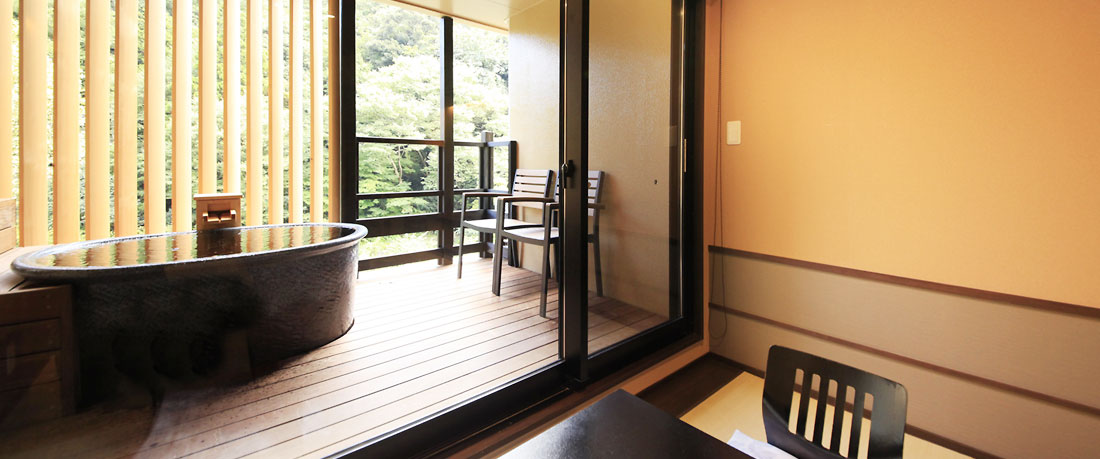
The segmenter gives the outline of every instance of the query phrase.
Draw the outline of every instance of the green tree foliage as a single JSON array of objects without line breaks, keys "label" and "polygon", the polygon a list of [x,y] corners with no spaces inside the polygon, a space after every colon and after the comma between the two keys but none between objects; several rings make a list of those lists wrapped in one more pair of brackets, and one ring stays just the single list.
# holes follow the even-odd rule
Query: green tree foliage
[{"label": "green tree foliage", "polygon": [[[418,139],[441,139],[440,88],[440,19],[376,2],[357,2],[356,7],[356,95],[357,134],[367,136]],[[508,130],[508,68],[506,35],[456,23],[454,29],[454,135],[457,140],[478,140],[482,131],[491,131],[498,138],[505,138]],[[377,144],[363,144],[359,152],[359,193],[431,190],[438,189],[438,148],[433,146]],[[438,212],[436,198],[397,198],[359,202],[359,214],[363,218]],[[479,166],[476,148],[456,148],[455,171],[455,188],[477,187]],[[409,236],[368,240],[365,255],[394,253],[394,245],[407,250]],[[434,238],[418,235],[426,245],[434,246]],[[504,151],[500,151],[499,158],[505,159]]]}]

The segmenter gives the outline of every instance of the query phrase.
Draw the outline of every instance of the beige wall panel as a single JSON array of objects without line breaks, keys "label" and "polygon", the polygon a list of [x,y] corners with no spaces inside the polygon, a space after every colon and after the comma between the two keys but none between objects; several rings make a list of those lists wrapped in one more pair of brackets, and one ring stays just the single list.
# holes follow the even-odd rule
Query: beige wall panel
[{"label": "beige wall panel", "polygon": [[47,174],[48,156],[47,141],[46,85],[48,9],[48,2],[35,0],[22,0],[20,4],[20,59],[19,78],[20,90],[19,123],[20,131],[19,184],[20,188],[18,210],[19,216],[20,244],[24,246],[48,244],[48,187]]},{"label": "beige wall panel", "polygon": [[310,115],[311,119],[310,144],[310,222],[323,222],[323,190],[324,155],[322,134],[324,129],[323,120],[323,105],[324,101],[322,87],[323,70],[321,58],[326,46],[321,41],[321,30],[325,15],[322,9],[322,0],[309,0],[309,10],[310,78]]},{"label": "beige wall panel", "polygon": [[145,0],[145,43],[144,62],[145,66],[144,107],[144,206],[145,234],[163,233],[166,229],[165,144],[165,91],[166,5],[165,0]]},{"label": "beige wall panel", "polygon": [[190,2],[176,0],[174,4],[173,25],[173,98],[172,127],[173,135],[172,158],[172,223],[174,231],[187,231],[192,229],[192,209],[191,164],[192,160],[191,123],[192,66],[191,62],[192,50],[191,40],[192,34],[191,19],[193,14]]},{"label": "beige wall panel", "polygon": [[289,20],[290,31],[289,44],[290,53],[289,58],[289,133],[288,178],[289,184],[288,197],[288,222],[295,223],[302,221],[303,198],[303,182],[302,171],[303,167],[302,148],[303,141],[302,110],[302,5],[302,0],[289,0],[290,9]]},{"label": "beige wall panel", "polygon": [[263,29],[263,0],[247,0],[247,111],[247,154],[246,183],[247,189],[245,207],[247,225],[263,225],[263,131],[262,120],[263,100],[262,61],[264,52],[262,39]]},{"label": "beige wall panel", "polygon": [[907,420],[909,424],[970,446],[1004,457],[1092,457],[1098,445],[1095,432],[1100,431],[1100,418],[1021,396],[879,357],[768,325],[731,315],[715,314],[712,333],[715,337],[723,336],[721,342],[712,346],[712,350],[723,356],[759,369],[765,368],[768,348],[774,343],[810,352],[876,373],[906,385],[909,397]]},{"label": "beige wall panel", "polygon": [[[510,138],[518,143],[518,168],[558,170],[558,151],[559,23],[559,5],[554,2],[543,2],[511,18],[509,38],[509,92]],[[542,270],[542,253],[540,247],[521,244],[521,259],[523,267],[537,272]],[[524,209],[525,219],[529,221],[540,221],[542,212],[532,209]],[[507,150],[497,149],[502,154]]]},{"label": "beige wall panel", "polygon": [[217,36],[217,17],[218,13],[216,0],[199,0],[199,57],[198,140],[199,144],[198,179],[198,193],[217,193],[217,137],[218,129],[216,121],[217,94],[217,63],[218,59]]},{"label": "beige wall panel", "polygon": [[329,122],[328,139],[329,172],[328,211],[329,222],[341,222],[340,209],[341,202],[340,185],[340,168],[341,164],[340,151],[340,112],[338,84],[339,80],[339,70],[338,61],[339,49],[337,14],[339,0],[328,0],[328,13],[330,17],[328,21],[328,53],[329,58],[328,77],[329,110],[328,117]]},{"label": "beige wall panel", "polygon": [[284,93],[282,59],[271,59],[270,56],[280,56],[284,47],[282,38],[283,24],[282,25],[283,0],[269,0],[269,27],[268,31],[269,41],[269,69],[268,73],[269,83],[269,98],[268,149],[269,155],[268,180],[268,223],[275,224],[284,222],[283,202],[284,169],[283,154],[284,144],[282,134],[286,128],[283,121],[283,101]]},{"label": "beige wall panel", "polygon": [[[15,184],[12,166],[12,151],[14,108],[11,88],[14,84],[14,72],[0,72],[0,199],[13,197]],[[13,37],[12,20],[0,21],[0,51],[0,69],[13,69],[12,43]],[[11,18],[16,0],[0,0],[0,17]]]},{"label": "beige wall panel", "polygon": [[54,93],[53,136],[54,152],[53,165],[54,169],[53,178],[54,191],[53,214],[54,243],[74,242],[80,239],[80,112],[73,107],[80,107],[80,29],[80,0],[56,0],[54,4]]},{"label": "beige wall panel", "polygon": [[137,208],[137,55],[137,0],[116,0],[115,89],[115,128],[114,132],[115,162],[114,174],[115,192],[115,236],[125,236],[137,234],[138,230]]},{"label": "beige wall panel", "polygon": [[85,131],[86,138],[85,169],[85,235],[88,240],[107,238],[111,236],[110,192],[110,123],[111,118],[110,81],[113,71],[110,65],[111,39],[111,3],[107,0],[88,0],[86,10],[86,41],[85,46],[86,60],[85,73],[86,120]]},{"label": "beige wall panel", "polygon": [[[641,4],[616,0],[599,0],[591,4],[589,169],[606,171],[603,196],[607,209],[601,216],[601,251],[606,295],[663,315],[668,315],[668,197],[669,113],[671,10],[666,2],[652,1]],[[558,4],[545,1],[512,18],[509,37],[511,138],[519,142],[519,167],[557,169],[558,149]],[[524,267],[538,271],[541,266],[541,249],[524,245],[522,259]],[[527,221],[542,218],[538,211],[524,211]],[[590,288],[594,289],[594,264],[590,269]]]},{"label": "beige wall panel", "polygon": [[1100,3],[1069,0],[1013,3],[1010,7],[974,0],[939,0],[907,3],[786,1],[770,2],[735,0],[724,2],[722,122],[739,119],[743,124],[742,145],[722,147],[724,241],[733,248],[925,280],[1077,304],[1100,307],[1100,237],[1100,181],[1095,178],[1100,166],[1100,93],[1095,82],[1100,80]]},{"label": "beige wall panel", "polygon": [[[667,1],[594,0],[590,7],[589,86],[589,168],[606,173],[602,199],[607,209],[601,215],[601,250],[606,295],[664,316],[668,316],[669,274],[669,195],[670,141],[671,39],[671,3]],[[594,291],[594,277],[588,283]]]},{"label": "beige wall panel", "polygon": [[739,257],[716,255],[723,264],[715,267],[714,302],[731,308],[926,362],[1100,408],[1100,391],[1095,390],[1100,373],[1100,362],[1094,353],[1083,350],[1100,350],[1100,319],[976,299]]},{"label": "beige wall panel", "polygon": [[224,98],[224,128],[223,191],[229,193],[241,193],[240,182],[240,75],[241,71],[240,56],[240,0],[224,0],[224,36],[223,40],[224,48]]}]

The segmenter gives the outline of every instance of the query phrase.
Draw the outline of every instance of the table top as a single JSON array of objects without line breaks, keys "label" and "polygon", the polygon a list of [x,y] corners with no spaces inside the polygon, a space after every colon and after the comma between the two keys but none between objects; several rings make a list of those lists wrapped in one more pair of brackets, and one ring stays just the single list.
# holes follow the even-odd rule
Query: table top
[{"label": "table top", "polygon": [[516,448],[503,456],[511,458],[546,457],[563,458],[596,458],[611,457],[634,458],[748,458],[745,454],[624,391],[620,390],[615,392]]}]

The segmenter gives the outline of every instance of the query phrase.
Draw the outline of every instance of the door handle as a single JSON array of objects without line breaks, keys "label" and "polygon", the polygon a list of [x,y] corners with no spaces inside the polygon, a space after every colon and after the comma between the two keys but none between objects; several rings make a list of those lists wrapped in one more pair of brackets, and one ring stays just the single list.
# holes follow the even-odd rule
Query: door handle
[{"label": "door handle", "polygon": [[572,177],[575,168],[572,160],[568,160],[560,166],[560,170],[559,175],[562,179],[563,187],[569,188],[569,183],[568,179]]}]

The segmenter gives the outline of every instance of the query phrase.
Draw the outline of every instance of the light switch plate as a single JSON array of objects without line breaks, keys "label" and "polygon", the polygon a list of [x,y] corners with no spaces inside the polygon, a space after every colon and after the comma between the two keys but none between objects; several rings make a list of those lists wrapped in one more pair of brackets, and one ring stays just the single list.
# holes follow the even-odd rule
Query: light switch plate
[{"label": "light switch plate", "polygon": [[727,124],[727,139],[726,141],[727,145],[741,145],[741,121],[729,121]]}]

